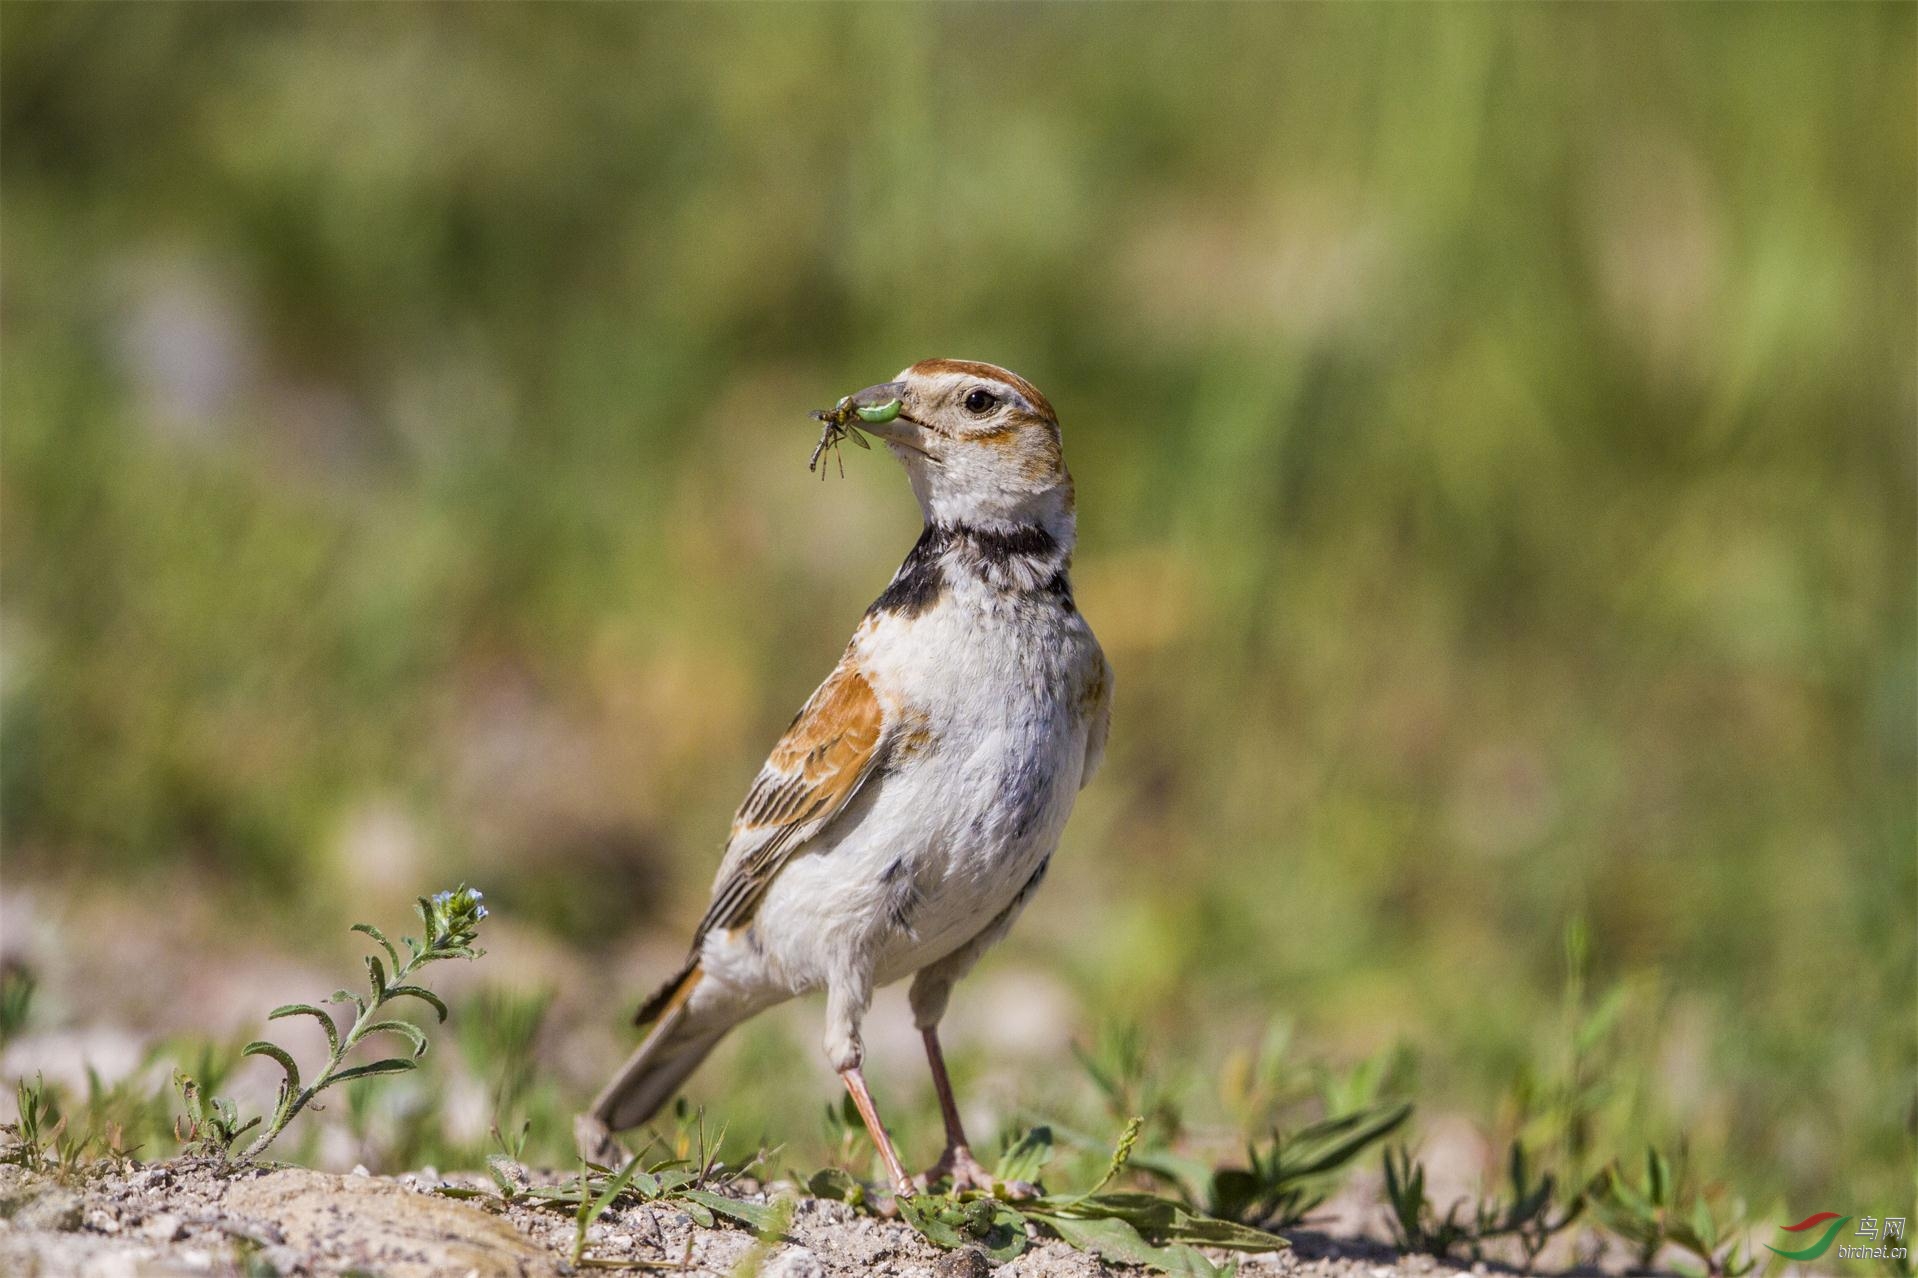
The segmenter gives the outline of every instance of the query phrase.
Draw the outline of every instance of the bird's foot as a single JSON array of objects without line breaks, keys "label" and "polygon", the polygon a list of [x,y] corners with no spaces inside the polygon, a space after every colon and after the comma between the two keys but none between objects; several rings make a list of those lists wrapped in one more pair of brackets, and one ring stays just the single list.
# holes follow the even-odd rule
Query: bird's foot
[{"label": "bird's foot", "polygon": [[949,1179],[951,1192],[975,1191],[1006,1199],[1019,1200],[1038,1197],[1039,1187],[1020,1181],[1001,1181],[990,1174],[976,1159],[966,1145],[955,1145],[947,1148],[933,1167],[914,1179],[914,1186],[922,1190],[928,1190]]},{"label": "bird's foot", "polygon": [[625,1164],[629,1157],[625,1148],[615,1137],[605,1122],[592,1113],[580,1113],[575,1117],[574,1130],[578,1154],[589,1163],[597,1166],[617,1169]]}]

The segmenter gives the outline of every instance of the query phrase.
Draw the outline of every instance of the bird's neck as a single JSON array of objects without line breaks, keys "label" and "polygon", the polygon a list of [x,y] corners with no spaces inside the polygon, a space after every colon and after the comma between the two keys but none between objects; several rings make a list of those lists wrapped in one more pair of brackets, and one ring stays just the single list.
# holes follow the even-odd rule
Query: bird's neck
[{"label": "bird's neck", "polygon": [[956,491],[914,487],[926,522],[921,544],[932,538],[959,569],[971,571],[996,586],[1034,590],[1067,571],[1076,541],[1076,501],[1071,477],[1061,467],[1055,480],[1033,488],[983,484]]},{"label": "bird's neck", "polygon": [[1074,542],[1074,528],[1069,514],[1062,523],[1037,521],[1008,523],[927,523],[920,543],[932,542],[947,571],[975,579],[994,590],[1019,592],[1070,590],[1066,580]]},{"label": "bird's neck", "polygon": [[916,615],[957,589],[983,589],[994,594],[1043,594],[1054,598],[1069,609],[1074,607],[1068,573],[1075,536],[1071,511],[1054,520],[965,522],[929,520],[884,594],[873,604],[873,611]]}]

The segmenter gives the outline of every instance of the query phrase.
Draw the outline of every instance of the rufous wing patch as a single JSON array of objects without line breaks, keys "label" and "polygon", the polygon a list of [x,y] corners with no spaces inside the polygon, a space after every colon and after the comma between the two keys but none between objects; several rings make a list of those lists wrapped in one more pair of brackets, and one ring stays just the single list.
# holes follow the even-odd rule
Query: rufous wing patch
[{"label": "rufous wing patch", "polygon": [[694,946],[715,928],[736,926],[751,919],[761,897],[785,862],[851,799],[879,759],[886,718],[876,694],[849,654],[813,694],[773,749],[737,813],[710,907],[698,930]]},{"label": "rufous wing patch", "polygon": [[841,805],[879,742],[884,716],[869,683],[857,669],[843,662],[807,702],[775,747],[733,821],[733,837],[753,828],[788,823],[801,814]]}]

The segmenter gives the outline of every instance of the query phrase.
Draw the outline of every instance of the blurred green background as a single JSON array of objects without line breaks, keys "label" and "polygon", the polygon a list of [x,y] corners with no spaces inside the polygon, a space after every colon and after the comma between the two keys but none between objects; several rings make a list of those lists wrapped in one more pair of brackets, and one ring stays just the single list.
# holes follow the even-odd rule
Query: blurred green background
[{"label": "blurred green background", "polygon": [[[0,10],[4,827],[8,951],[42,969],[49,1029],[146,1035],[253,1024],[268,1005],[236,973],[344,969],[352,918],[396,923],[413,893],[471,880],[496,909],[484,978],[557,989],[549,1067],[576,1104],[623,1049],[630,1008],[669,967],[701,907],[730,813],[767,748],[916,536],[916,508],[889,459],[851,452],[845,482],[809,477],[810,410],[928,355],[992,359],[1031,377],[1060,409],[1082,509],[1078,594],[1119,675],[1109,766],[1082,798],[1046,894],[955,1002],[960,1073],[995,1114],[1038,1102],[1068,1045],[1131,1024],[1167,1069],[1225,1076],[1277,1016],[1309,1057],[1346,1063],[1403,1041],[1417,1051],[1420,1112],[1497,1127],[1561,1046],[1567,928],[1589,925],[1590,986],[1622,989],[1611,1140],[1681,1137],[1746,1193],[1854,1213],[1910,1203],[1915,1092],[1915,360],[1915,11],[1911,5],[1071,7],[11,4]],[[778,1140],[817,1140],[817,1102],[832,1095],[810,1005],[752,1029],[693,1094]],[[916,1047],[876,1029],[901,1124],[934,1140]]]}]

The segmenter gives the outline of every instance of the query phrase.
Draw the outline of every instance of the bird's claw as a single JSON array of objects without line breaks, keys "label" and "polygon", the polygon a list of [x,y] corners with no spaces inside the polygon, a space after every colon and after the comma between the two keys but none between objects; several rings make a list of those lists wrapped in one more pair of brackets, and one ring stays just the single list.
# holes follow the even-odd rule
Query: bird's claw
[{"label": "bird's claw", "polygon": [[605,1122],[592,1113],[581,1113],[575,1116],[574,1130],[577,1150],[581,1158],[595,1166],[617,1168],[624,1164],[629,1156],[622,1144],[618,1141]]},{"label": "bird's claw", "polygon": [[1039,1195],[1039,1187],[1020,1181],[1001,1181],[988,1172],[975,1158],[968,1147],[961,1145],[948,1148],[931,1168],[914,1179],[914,1187],[924,1192],[943,1181],[950,1180],[950,1190],[955,1193],[969,1190],[988,1194],[1002,1199],[1019,1200],[1034,1198]]}]

